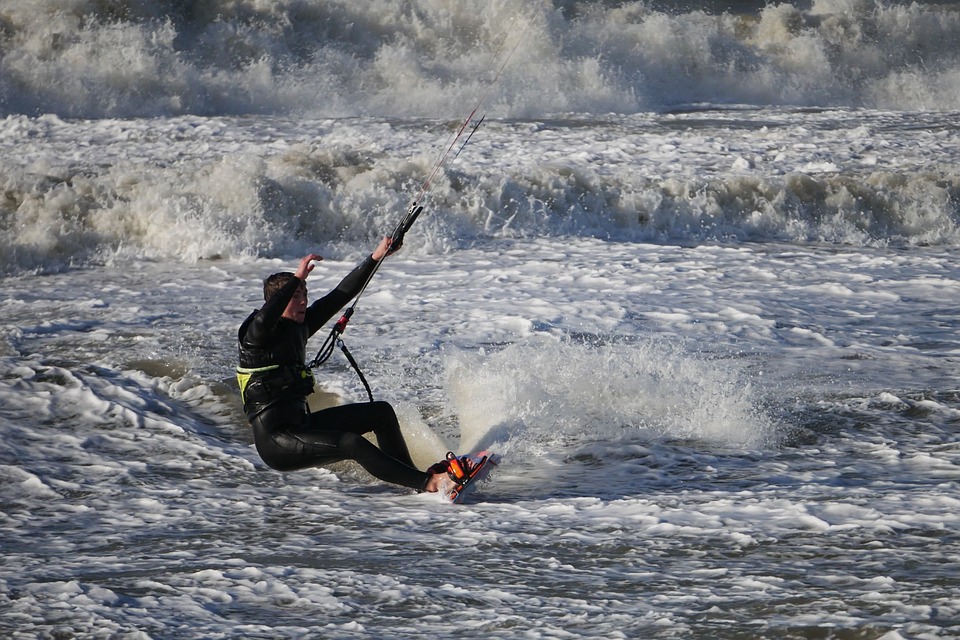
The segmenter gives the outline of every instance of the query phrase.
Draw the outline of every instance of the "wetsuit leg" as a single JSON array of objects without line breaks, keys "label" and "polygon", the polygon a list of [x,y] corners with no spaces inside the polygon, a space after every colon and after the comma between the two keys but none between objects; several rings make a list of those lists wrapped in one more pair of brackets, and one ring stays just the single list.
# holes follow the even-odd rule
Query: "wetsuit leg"
[{"label": "wetsuit leg", "polygon": [[[389,426],[384,429],[387,441],[409,461],[409,456],[392,408],[386,403],[372,403],[387,406],[373,407],[366,403],[333,408],[344,410],[334,412],[332,416],[338,418],[337,422],[323,420],[319,424],[311,418],[325,412],[310,415],[297,407],[272,407],[252,420],[256,445],[262,459],[275,470],[288,471],[325,465],[344,460],[355,460],[370,474],[383,481],[419,490],[424,489],[430,475],[385,452],[364,438],[361,434],[371,431],[378,432],[378,428],[370,428],[370,417],[391,418],[396,425],[395,436]],[[402,448],[398,448],[391,436],[399,438]]]},{"label": "wetsuit leg", "polygon": [[377,439],[378,446],[383,452],[409,466],[414,466],[395,411],[389,403],[381,401],[366,403],[358,403],[333,407],[310,414],[310,423],[313,428],[321,430],[331,430],[362,434],[373,432]]},{"label": "wetsuit leg", "polygon": [[[340,438],[337,446],[338,451],[360,464],[367,472],[385,482],[396,484],[419,490],[424,490],[430,474],[418,470],[388,455],[361,435],[348,432],[340,432]],[[312,437],[309,433],[304,435],[307,442]]]}]

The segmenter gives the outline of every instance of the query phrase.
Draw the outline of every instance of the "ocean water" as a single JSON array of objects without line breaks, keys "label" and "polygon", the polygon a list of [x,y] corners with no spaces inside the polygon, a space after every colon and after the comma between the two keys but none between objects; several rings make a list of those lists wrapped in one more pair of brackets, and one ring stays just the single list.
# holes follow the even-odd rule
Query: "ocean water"
[{"label": "ocean water", "polygon": [[[339,2],[0,0],[0,635],[12,638],[951,638],[960,636],[960,337],[960,72],[960,9],[954,3],[823,0],[766,5],[760,2]],[[284,475],[267,469],[254,451],[233,378],[237,327],[260,302],[260,280],[314,250],[324,256],[308,281],[312,296],[332,287],[399,219],[415,197],[426,206],[399,253],[388,258],[360,301],[344,338],[379,398],[395,404],[416,462],[425,468],[448,450],[493,449],[501,464],[463,506],[377,482],[350,463]],[[318,373],[317,405],[364,400],[362,384],[338,352]],[[484,120],[467,145],[430,173],[473,108]]]}]

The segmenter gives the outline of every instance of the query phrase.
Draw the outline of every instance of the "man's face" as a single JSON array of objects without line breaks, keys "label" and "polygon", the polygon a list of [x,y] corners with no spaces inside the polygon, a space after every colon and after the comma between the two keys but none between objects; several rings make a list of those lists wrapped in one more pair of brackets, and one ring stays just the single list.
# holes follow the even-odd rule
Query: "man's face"
[{"label": "man's face", "polygon": [[284,317],[299,323],[303,322],[305,318],[305,313],[307,306],[307,292],[305,286],[300,286],[293,295],[284,311],[283,316]]}]

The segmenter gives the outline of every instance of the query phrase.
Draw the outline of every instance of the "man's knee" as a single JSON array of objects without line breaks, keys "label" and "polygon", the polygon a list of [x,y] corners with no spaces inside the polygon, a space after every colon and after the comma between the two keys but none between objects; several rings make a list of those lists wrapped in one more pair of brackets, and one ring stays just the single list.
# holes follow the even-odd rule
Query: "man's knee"
[{"label": "man's knee", "polygon": [[371,413],[371,420],[378,425],[384,425],[397,426],[399,422],[395,411],[391,404],[385,401],[373,401],[369,406]]},{"label": "man's knee", "polygon": [[396,417],[395,411],[390,403],[385,401],[375,401],[371,403],[371,408],[378,412],[388,416]]}]

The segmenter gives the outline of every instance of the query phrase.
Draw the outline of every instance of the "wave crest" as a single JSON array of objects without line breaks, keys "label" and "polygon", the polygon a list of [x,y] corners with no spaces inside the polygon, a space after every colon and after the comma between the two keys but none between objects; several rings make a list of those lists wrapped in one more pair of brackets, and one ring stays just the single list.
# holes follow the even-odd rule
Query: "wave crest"
[{"label": "wave crest", "polygon": [[418,0],[402,3],[375,0],[314,3],[291,0],[266,3],[230,0],[195,3],[132,0],[122,3],[40,0],[29,3],[9,3],[0,10],[0,114],[55,114],[83,118],[261,114],[344,116],[428,117],[459,112],[483,93],[510,48],[518,49],[488,99],[492,116],[530,118],[565,112],[629,114],[694,102],[900,109],[953,109],[960,94],[960,11],[948,4],[899,3],[876,0],[817,0],[809,10],[788,2],[745,13],[710,13],[700,10],[657,11],[644,2],[527,4],[505,0],[468,4]]}]

